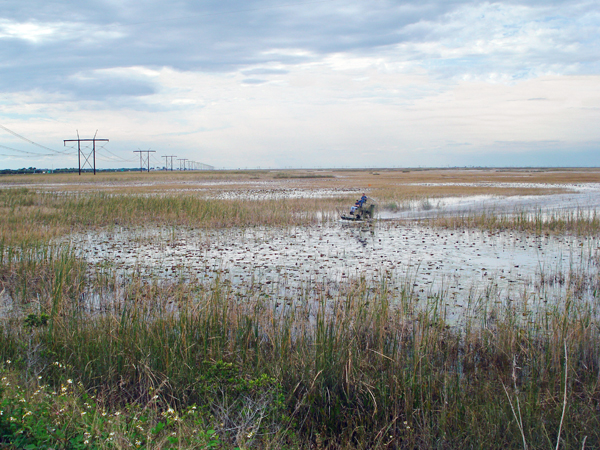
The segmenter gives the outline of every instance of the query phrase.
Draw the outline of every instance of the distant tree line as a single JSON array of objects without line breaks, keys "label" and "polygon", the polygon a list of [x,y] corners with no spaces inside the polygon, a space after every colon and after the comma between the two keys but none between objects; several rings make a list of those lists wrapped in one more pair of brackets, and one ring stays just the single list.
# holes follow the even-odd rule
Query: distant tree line
[{"label": "distant tree line", "polygon": [[27,174],[40,173],[44,173],[45,171],[41,169],[38,169],[34,167],[28,167],[30,168],[12,169],[4,169],[0,170],[0,174]]}]

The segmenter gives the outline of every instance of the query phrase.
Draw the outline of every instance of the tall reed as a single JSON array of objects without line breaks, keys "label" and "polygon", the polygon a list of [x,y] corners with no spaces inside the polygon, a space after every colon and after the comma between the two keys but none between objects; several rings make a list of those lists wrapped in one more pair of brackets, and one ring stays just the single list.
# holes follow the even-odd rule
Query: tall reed
[{"label": "tall reed", "polygon": [[263,200],[226,200],[208,199],[195,195],[180,193],[172,195],[114,195],[103,193],[77,193],[73,194],[39,193],[25,189],[0,189],[0,232],[5,242],[23,242],[46,240],[71,231],[110,226],[130,226],[157,225],[190,226],[203,228],[242,227],[265,225],[277,226],[315,223],[330,217],[334,207],[327,201],[299,199]]},{"label": "tall reed", "polygon": [[[591,306],[578,305],[570,295],[543,312],[544,319],[533,323],[523,319],[518,308],[496,309],[496,319],[484,326],[455,327],[444,321],[444,294],[432,295],[425,306],[413,293],[403,292],[404,300],[398,302],[385,283],[359,279],[348,282],[335,296],[321,290],[279,305],[258,294],[238,295],[226,281],[217,279],[211,287],[193,283],[158,284],[135,277],[120,287],[117,302],[109,300],[102,312],[89,313],[79,305],[54,316],[53,325],[36,336],[46,355],[37,360],[44,377],[59,385],[67,377],[78,380],[107,407],[154,402],[166,409],[200,405],[214,417],[218,434],[232,445],[255,431],[254,446],[291,443],[336,448],[521,448],[524,438],[529,448],[545,448],[556,443],[562,421],[561,445],[567,448],[600,445],[599,401],[600,351],[597,316]],[[4,323],[0,345],[2,357],[26,364],[18,352],[23,335],[17,326]],[[518,405],[523,431],[517,424],[511,405]],[[262,410],[260,417],[248,418],[248,406]],[[53,359],[70,369],[57,373]],[[566,389],[568,411],[563,418],[563,396]],[[565,347],[569,363],[565,373]]]}]

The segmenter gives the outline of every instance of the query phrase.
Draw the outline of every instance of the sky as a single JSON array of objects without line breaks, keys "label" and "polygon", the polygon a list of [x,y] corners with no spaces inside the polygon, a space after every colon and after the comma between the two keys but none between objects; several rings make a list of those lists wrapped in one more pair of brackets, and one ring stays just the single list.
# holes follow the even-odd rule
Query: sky
[{"label": "sky", "polygon": [[[184,159],[221,168],[322,168],[512,166],[600,166],[600,1],[523,0],[492,2],[452,0],[395,1],[389,0],[250,0],[238,1],[138,0],[0,0],[0,168],[36,167],[41,168],[78,167],[76,146],[63,140],[99,138],[110,140],[96,143],[96,168],[140,167],[139,150],[150,150],[150,167],[163,167],[167,161],[180,169]],[[91,153],[89,141],[81,144],[84,158]]]}]

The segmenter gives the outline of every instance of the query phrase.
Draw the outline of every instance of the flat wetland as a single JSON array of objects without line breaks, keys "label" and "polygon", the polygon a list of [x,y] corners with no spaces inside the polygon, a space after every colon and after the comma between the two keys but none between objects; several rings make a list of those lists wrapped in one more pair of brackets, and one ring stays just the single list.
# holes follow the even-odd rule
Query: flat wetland
[{"label": "flat wetland", "polygon": [[[594,448],[600,447],[600,215],[600,169],[372,169],[368,170],[273,170],[23,175],[0,177],[0,342],[2,382],[0,444],[37,448]],[[378,204],[375,221],[349,223],[339,218],[364,192]]]}]

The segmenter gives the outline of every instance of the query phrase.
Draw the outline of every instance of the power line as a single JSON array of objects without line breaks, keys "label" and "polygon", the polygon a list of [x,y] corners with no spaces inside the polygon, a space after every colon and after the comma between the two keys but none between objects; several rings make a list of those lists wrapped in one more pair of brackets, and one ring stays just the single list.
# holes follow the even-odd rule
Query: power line
[{"label": "power line", "polygon": [[134,159],[126,159],[120,156],[113,153],[104,147],[106,146],[104,144],[97,149],[98,152],[100,150],[105,151],[116,158],[117,158],[124,162],[132,162],[136,160]]},{"label": "power line", "polygon": [[[3,148],[9,150],[27,154],[27,155],[38,156],[58,156],[54,154],[42,154],[16,149],[6,146],[0,144],[0,148]],[[28,156],[16,155],[2,155],[5,156],[25,157],[29,157]]]},{"label": "power line", "polygon": [[57,154],[59,154],[63,155],[67,152],[63,151],[58,151],[42,145],[28,139],[0,124],[0,128],[1,128],[13,135],[31,144],[46,150],[48,150]]},{"label": "power line", "polygon": [[102,161],[106,161],[116,163],[132,162],[136,160],[131,160],[127,161],[120,158],[117,158],[110,155],[100,154],[99,155],[97,151],[96,159]]},{"label": "power line", "polygon": [[[7,157],[22,157],[20,158],[24,157],[20,155],[8,154],[0,153],[0,156]],[[30,158],[28,157],[24,156],[26,157],[24,158]]]}]

